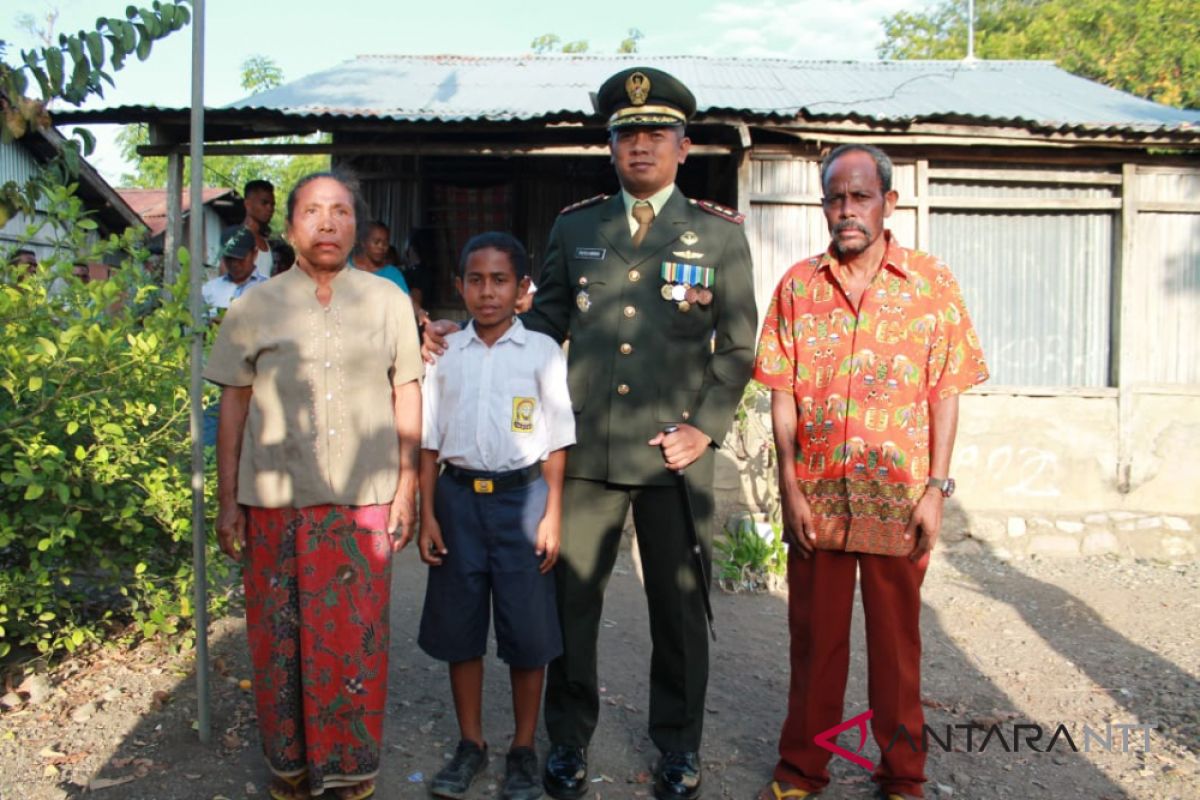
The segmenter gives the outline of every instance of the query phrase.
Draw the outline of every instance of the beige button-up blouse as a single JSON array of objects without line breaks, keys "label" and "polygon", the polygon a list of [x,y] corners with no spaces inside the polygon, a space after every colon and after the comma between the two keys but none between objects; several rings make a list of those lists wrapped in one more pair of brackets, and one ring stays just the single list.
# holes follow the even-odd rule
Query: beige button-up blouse
[{"label": "beige button-up blouse", "polygon": [[204,373],[206,379],[224,386],[251,387],[253,391],[239,462],[238,500],[241,504],[266,508],[301,507],[325,504],[368,505],[392,502],[397,486],[400,458],[391,387],[419,379],[424,371],[410,297],[389,281],[358,270],[343,269],[332,281],[332,300],[324,307],[316,300],[316,282],[298,266],[255,287],[232,305],[221,326]]}]

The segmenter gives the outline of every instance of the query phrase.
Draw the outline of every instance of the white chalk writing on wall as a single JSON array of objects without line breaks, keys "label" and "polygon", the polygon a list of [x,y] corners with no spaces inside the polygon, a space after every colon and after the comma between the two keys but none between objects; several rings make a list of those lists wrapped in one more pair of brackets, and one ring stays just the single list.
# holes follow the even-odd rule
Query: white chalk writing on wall
[{"label": "white chalk writing on wall", "polygon": [[1058,455],[1053,451],[1038,447],[1005,445],[992,448],[983,448],[974,444],[965,445],[955,453],[954,460],[957,466],[962,469],[982,470],[984,478],[999,483],[1005,493],[1031,497],[1057,497],[1062,494],[1055,482],[1058,470]]}]

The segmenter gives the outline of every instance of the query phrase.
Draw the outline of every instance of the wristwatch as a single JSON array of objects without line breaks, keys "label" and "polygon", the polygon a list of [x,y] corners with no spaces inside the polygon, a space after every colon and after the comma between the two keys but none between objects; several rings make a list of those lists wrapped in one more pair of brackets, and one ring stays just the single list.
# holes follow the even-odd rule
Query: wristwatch
[{"label": "wristwatch", "polygon": [[928,477],[926,487],[932,487],[940,491],[944,498],[950,498],[953,494],[956,487],[956,483],[954,479],[949,477],[945,478]]}]

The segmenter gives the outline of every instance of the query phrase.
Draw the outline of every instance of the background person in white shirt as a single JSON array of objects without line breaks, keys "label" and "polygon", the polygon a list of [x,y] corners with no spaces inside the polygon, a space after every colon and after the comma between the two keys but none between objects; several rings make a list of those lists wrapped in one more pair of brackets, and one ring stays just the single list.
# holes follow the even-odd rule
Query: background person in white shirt
[{"label": "background person in white shirt", "polygon": [[[206,318],[215,324],[219,323],[225,311],[250,287],[268,280],[255,270],[256,242],[253,232],[239,225],[227,239],[221,250],[223,274],[205,283],[201,290],[206,307]],[[220,403],[219,399],[206,407],[203,420],[203,443],[207,447],[216,445]]]},{"label": "background person in white shirt", "polygon": [[568,391],[566,360],[558,344],[548,336],[525,329],[513,312],[519,296],[526,293],[530,283],[528,255],[514,236],[488,232],[472,238],[464,249],[456,285],[473,320],[462,330],[447,336],[447,352],[427,373],[423,391],[424,414],[420,474],[421,506],[420,555],[430,568],[418,642],[428,655],[447,662],[461,737],[454,759],[431,780],[430,790],[434,797],[462,797],[487,763],[487,747],[482,734],[483,657],[487,648],[490,604],[495,609],[497,655],[510,666],[515,728],[500,797],[506,800],[532,800],[543,795],[534,742],[546,664],[563,652],[552,569],[558,557],[566,448],[575,442],[575,422]]},{"label": "background person in white shirt", "polygon": [[256,250],[255,237],[252,231],[244,227],[239,227],[229,237],[221,249],[221,259],[224,274],[205,283],[201,290],[210,318],[216,318],[219,312],[226,309],[249,288],[268,279],[259,274],[255,269]]}]

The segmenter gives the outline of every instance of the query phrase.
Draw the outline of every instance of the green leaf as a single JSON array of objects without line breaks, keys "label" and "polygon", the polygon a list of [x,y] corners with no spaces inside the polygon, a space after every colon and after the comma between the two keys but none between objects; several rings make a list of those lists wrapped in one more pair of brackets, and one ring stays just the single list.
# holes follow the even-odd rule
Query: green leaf
[{"label": "green leaf", "polygon": [[145,8],[139,8],[139,15],[146,30],[152,38],[159,38],[162,34],[162,29],[157,15],[152,11]]},{"label": "green leaf", "polygon": [[43,100],[50,101],[54,96],[54,91],[47,74],[40,66],[31,66],[30,70],[38,83],[43,96]]},{"label": "green leaf", "polygon": [[138,48],[138,29],[134,27],[131,23],[126,23],[124,19],[121,19],[121,47],[125,49],[126,54],[131,53]]},{"label": "green leaf", "polygon": [[56,614],[53,612],[43,612],[38,615],[38,620],[44,622],[53,620],[56,618]]},{"label": "green leaf", "polygon": [[77,445],[74,452],[75,458],[79,461],[84,461],[87,457],[87,452],[85,448],[81,445]]},{"label": "green leaf", "polygon": [[64,77],[64,59],[61,50],[51,47],[43,48],[43,54],[48,72],[50,83],[55,96],[61,95]]},{"label": "green leaf", "polygon": [[144,573],[147,569],[147,565],[143,562],[139,562],[135,567],[135,575],[140,575]]},{"label": "green leaf", "polygon": [[78,422],[72,420],[67,423],[66,428],[66,433],[68,436],[73,435],[78,431],[79,427]]},{"label": "green leaf", "polygon": [[140,32],[136,48],[136,55],[140,61],[146,61],[150,55],[153,38],[145,26],[138,24],[138,28]]},{"label": "green leaf", "polygon": [[44,494],[44,485],[35,483],[27,485],[24,497],[26,501],[36,500]]},{"label": "green leaf", "polygon": [[105,56],[103,38],[98,31],[92,31],[84,34],[84,40],[87,46],[92,65],[97,67],[103,65],[105,61]]},{"label": "green leaf", "polygon": [[43,385],[43,380],[41,376],[35,375],[29,378],[28,383],[28,387],[29,391],[34,392],[39,391]]},{"label": "green leaf", "polygon": [[83,40],[76,36],[65,37],[65,45],[71,58],[76,62],[85,60]]},{"label": "green leaf", "polygon": [[38,541],[36,548],[40,552],[44,552],[48,550],[52,546],[53,542],[48,538],[43,538]]}]

